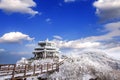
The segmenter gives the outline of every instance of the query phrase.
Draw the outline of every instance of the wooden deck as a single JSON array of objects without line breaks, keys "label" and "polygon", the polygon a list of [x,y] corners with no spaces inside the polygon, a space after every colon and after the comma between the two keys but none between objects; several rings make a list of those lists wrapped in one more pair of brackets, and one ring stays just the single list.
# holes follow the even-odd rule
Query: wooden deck
[{"label": "wooden deck", "polygon": [[26,79],[27,77],[40,75],[44,73],[48,73],[47,72],[59,70],[59,65],[60,65],[64,62],[59,62],[61,63],[50,63],[38,65],[23,65],[9,64],[0,64],[0,78],[9,79],[13,80],[22,79]]}]

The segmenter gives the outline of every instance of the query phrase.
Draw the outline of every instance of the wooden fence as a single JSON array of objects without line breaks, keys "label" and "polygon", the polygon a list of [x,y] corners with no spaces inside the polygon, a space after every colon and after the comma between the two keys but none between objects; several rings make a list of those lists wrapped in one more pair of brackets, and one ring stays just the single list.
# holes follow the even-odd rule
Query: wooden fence
[{"label": "wooden fence", "polygon": [[0,64],[0,77],[4,77],[4,78],[13,80],[20,79],[24,79],[22,78],[26,79],[27,77],[41,75],[39,74],[47,73],[47,72],[59,70],[59,65],[61,65],[62,61],[60,64],[56,63],[53,63],[49,64],[51,63],[36,65],[38,64],[30,65],[23,65],[9,64]]}]

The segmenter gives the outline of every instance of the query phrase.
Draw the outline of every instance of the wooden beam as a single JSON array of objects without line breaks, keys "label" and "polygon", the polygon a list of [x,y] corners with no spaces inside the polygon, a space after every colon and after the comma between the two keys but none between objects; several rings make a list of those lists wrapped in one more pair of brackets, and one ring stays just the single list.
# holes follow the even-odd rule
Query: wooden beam
[{"label": "wooden beam", "polygon": [[15,74],[16,64],[14,64],[14,66],[12,74],[12,80],[15,80],[14,76]]}]

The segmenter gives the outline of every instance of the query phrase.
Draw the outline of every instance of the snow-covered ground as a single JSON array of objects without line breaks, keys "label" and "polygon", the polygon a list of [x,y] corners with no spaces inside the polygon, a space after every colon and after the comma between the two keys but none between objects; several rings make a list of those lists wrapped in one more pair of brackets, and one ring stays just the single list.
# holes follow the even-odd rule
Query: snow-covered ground
[{"label": "snow-covered ground", "polygon": [[[117,60],[113,58],[102,52],[98,51],[84,51],[84,52],[71,54],[71,55],[64,56],[65,59],[66,60],[62,59],[58,60],[61,61],[65,60],[63,61],[65,62],[59,67],[59,72],[55,72],[52,74],[44,74],[39,76],[31,77],[27,78],[27,80],[37,80],[38,77],[45,77],[49,79],[47,80],[55,80],[53,79],[58,80],[88,80],[92,78],[94,79],[97,78],[99,80],[120,80],[120,60]],[[50,59],[45,59],[47,60],[35,60],[30,64],[32,65],[36,64],[39,65],[45,63],[43,64],[48,63],[54,63],[54,61]],[[27,64],[30,63],[26,60],[28,59],[23,58],[21,60],[17,62],[18,65],[23,64]]]},{"label": "snow-covered ground", "polygon": [[28,63],[30,62],[31,65],[35,65],[33,64],[38,65],[48,63],[57,63],[52,59],[44,59],[34,60],[30,61],[27,59],[23,57],[22,56],[21,60],[19,60],[15,63],[18,65],[30,64]]}]

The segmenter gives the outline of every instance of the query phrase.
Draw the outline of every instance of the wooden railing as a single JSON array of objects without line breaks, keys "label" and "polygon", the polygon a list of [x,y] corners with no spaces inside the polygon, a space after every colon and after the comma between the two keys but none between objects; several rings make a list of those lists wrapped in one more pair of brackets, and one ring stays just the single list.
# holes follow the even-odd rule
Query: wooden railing
[{"label": "wooden railing", "polygon": [[27,65],[23,65],[9,64],[0,64],[0,77],[4,77],[4,79],[12,79],[10,80],[23,79],[23,78],[26,79],[28,77],[32,76],[36,76],[44,73],[50,72],[53,71],[51,72],[55,71],[59,71],[59,66],[62,65],[67,58],[65,58],[65,59],[57,63],[51,63],[41,64],[37,65],[39,64],[30,65],[26,64]]},{"label": "wooden railing", "polygon": [[48,63],[47,64],[35,65],[37,64],[31,65],[23,65],[9,64],[0,64],[0,77],[6,76],[7,79],[9,79],[9,78],[13,80],[16,80],[17,78],[21,79],[19,78],[25,78],[30,76],[34,76],[38,75],[52,71],[60,70],[59,69],[59,65],[61,64],[55,63],[50,63],[52,64]]}]

